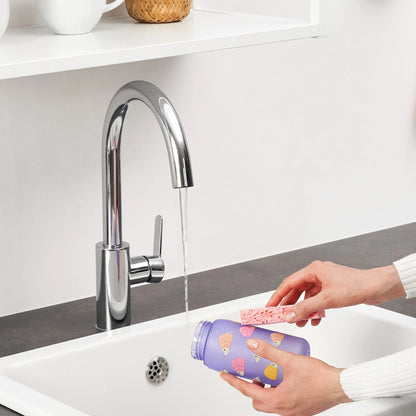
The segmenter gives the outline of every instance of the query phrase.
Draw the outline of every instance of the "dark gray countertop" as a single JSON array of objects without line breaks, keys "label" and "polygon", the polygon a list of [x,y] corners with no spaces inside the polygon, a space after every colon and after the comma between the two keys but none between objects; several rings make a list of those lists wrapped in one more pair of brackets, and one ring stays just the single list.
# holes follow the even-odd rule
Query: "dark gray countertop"
[{"label": "dark gray countertop", "polygon": [[[272,290],[287,276],[315,260],[327,260],[357,268],[368,268],[387,265],[398,259],[416,251],[416,222],[406,225],[281,254],[195,274],[189,276],[189,288],[190,310]],[[0,357],[88,335],[95,333],[95,297],[75,301],[0,318]],[[184,286],[182,278],[174,278],[155,285],[145,285],[132,289],[132,322],[136,323],[177,313],[184,311]],[[385,308],[416,317],[416,299],[410,300],[400,299],[379,305]],[[10,416],[16,413],[0,405],[0,416]]]}]

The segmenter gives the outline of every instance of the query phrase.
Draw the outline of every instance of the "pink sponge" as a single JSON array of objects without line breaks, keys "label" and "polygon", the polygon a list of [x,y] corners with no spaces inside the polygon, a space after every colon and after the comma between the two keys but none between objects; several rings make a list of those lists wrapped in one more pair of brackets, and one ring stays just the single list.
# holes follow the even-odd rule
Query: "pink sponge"
[{"label": "pink sponge", "polygon": [[[246,325],[257,325],[277,323],[285,322],[285,315],[292,310],[294,305],[284,305],[286,306],[267,307],[263,308],[245,309],[240,311],[241,324]],[[321,310],[313,313],[308,316],[305,320],[314,319],[319,319],[325,317],[325,311]]]}]

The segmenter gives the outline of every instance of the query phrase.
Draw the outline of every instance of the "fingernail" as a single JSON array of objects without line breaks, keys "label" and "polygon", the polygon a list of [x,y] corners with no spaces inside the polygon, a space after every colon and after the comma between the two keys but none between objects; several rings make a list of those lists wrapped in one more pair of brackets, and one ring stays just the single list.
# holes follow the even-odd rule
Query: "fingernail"
[{"label": "fingernail", "polygon": [[259,344],[258,343],[255,339],[249,339],[247,342],[248,347],[252,349],[257,349]]},{"label": "fingernail", "polygon": [[285,318],[286,322],[295,322],[296,318],[296,314],[294,312],[290,312],[286,314]]}]

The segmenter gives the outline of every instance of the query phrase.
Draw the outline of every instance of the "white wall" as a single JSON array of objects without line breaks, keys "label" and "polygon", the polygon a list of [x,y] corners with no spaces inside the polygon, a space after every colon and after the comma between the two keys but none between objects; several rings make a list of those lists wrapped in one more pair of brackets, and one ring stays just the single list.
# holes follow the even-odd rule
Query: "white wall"
[{"label": "white wall", "polygon": [[[289,250],[414,221],[416,217],[416,57],[414,50],[416,39],[416,2],[412,0],[338,0],[330,5],[329,38],[302,40],[139,63],[10,80],[0,82],[0,185],[2,190],[0,228],[0,257],[2,268],[0,284],[0,316],[93,295],[95,291],[94,244],[102,238],[100,157],[101,131],[106,107],[114,92],[124,83],[136,79],[144,79],[155,83],[166,92],[178,110],[187,133],[194,171],[195,187],[189,191],[190,241],[190,271],[194,272],[270,255]],[[144,106],[136,104],[129,110],[123,141],[123,189],[124,239],[131,243],[133,254],[145,254],[152,249],[153,216],[161,212],[165,217],[165,257],[168,277],[179,276],[182,270],[177,192],[171,189],[166,153],[158,126]]]}]

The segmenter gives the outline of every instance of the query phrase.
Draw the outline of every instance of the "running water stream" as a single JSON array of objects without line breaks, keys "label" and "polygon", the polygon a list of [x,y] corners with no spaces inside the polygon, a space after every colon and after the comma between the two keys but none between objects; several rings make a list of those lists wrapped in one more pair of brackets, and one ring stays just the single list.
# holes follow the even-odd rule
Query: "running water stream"
[{"label": "running water stream", "polygon": [[184,276],[184,287],[185,309],[186,315],[188,319],[189,306],[188,301],[188,276],[187,272],[188,250],[188,224],[187,201],[187,188],[179,188],[180,211],[181,219],[182,243],[183,260]]}]

